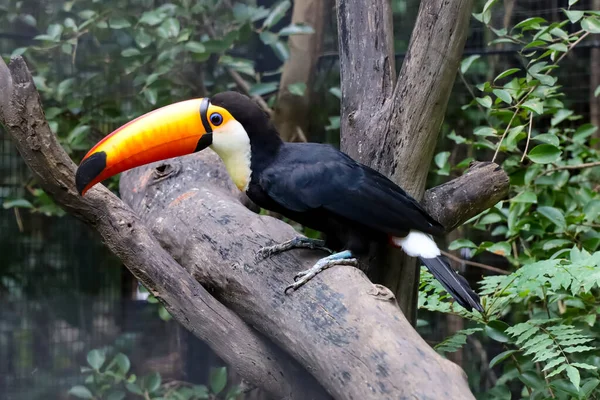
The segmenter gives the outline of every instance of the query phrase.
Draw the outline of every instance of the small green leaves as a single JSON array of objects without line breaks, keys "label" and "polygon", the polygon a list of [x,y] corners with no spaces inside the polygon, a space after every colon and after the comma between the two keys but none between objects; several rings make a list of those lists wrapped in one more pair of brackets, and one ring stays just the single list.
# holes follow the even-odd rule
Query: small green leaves
[{"label": "small green leaves", "polygon": [[79,385],[71,388],[68,393],[71,395],[81,399],[93,399],[93,396],[89,389],[88,390],[85,386]]},{"label": "small green leaves", "polygon": [[578,389],[579,389],[580,383],[580,374],[578,369],[571,365],[570,365],[566,367],[566,372],[569,379],[574,386]]},{"label": "small green leaves", "polygon": [[536,163],[542,164],[546,164],[555,162],[561,157],[562,151],[556,146],[549,144],[542,144],[533,148],[528,154],[530,160]]},{"label": "small green leaves", "polygon": [[512,98],[508,91],[500,89],[493,89],[493,91],[494,95],[495,95],[504,102],[508,104],[511,104],[512,102]]},{"label": "small green leaves", "polygon": [[570,21],[573,24],[577,22],[583,17],[584,13],[583,11],[577,10],[563,10],[566,15]]},{"label": "small green leaves", "polygon": [[477,245],[470,240],[466,239],[458,239],[456,240],[455,240],[450,244],[448,248],[453,251],[456,250],[463,248],[472,248],[474,249],[478,247]]},{"label": "small green leaves", "polygon": [[265,29],[270,28],[276,24],[280,21],[291,6],[291,2],[288,0],[284,0],[274,7],[271,12],[264,21],[262,26],[264,30]]},{"label": "small green leaves", "polygon": [[290,84],[286,87],[290,93],[300,97],[304,96],[307,86],[306,88],[306,83],[302,82],[297,82],[299,83]]},{"label": "small green leaves", "polygon": [[566,221],[563,212],[559,209],[554,207],[548,206],[541,206],[543,207],[538,207],[537,212],[550,221],[555,225],[561,230],[566,230]]},{"label": "small green leaves", "polygon": [[600,33],[600,20],[594,16],[590,16],[585,18],[581,21],[581,25],[582,29],[590,33]]},{"label": "small green leaves", "polygon": [[474,134],[478,136],[495,136],[497,133],[498,132],[494,129],[490,127],[484,126],[480,127],[479,127],[474,130]]},{"label": "small green leaves", "polygon": [[102,366],[104,363],[106,358],[105,353],[104,351],[95,349],[90,351],[87,355],[87,361],[90,366],[91,367],[95,370],[99,370]]},{"label": "small green leaves", "polygon": [[495,83],[496,81],[514,74],[520,71],[520,69],[518,68],[511,68],[499,74],[493,81]]},{"label": "small green leaves", "polygon": [[498,320],[492,320],[486,325],[484,329],[486,334],[492,339],[496,341],[502,343],[507,343],[510,339],[509,335],[505,332],[509,327],[509,325],[502,321]]},{"label": "small green leaves", "polygon": [[514,354],[517,353],[517,350],[508,350],[501,353],[496,356],[490,361],[489,366],[490,369],[494,367]]},{"label": "small green leaves", "polygon": [[310,26],[305,24],[292,24],[288,26],[281,29],[278,34],[280,36],[294,35],[301,34],[312,34],[314,33],[314,29]]},{"label": "small green leaves", "polygon": [[206,52],[206,48],[205,47],[202,43],[195,41],[190,41],[186,43],[185,42],[184,48],[189,51],[193,53],[196,53],[201,54]]},{"label": "small green leaves", "polygon": [[490,96],[486,96],[482,98],[476,98],[475,100],[482,106],[489,109],[492,105],[492,100]]},{"label": "small green leaves", "polygon": [[225,366],[220,368],[215,368],[211,369],[209,381],[211,390],[214,394],[218,394],[223,391],[227,383],[227,374]]},{"label": "small green leaves", "polygon": [[108,22],[111,29],[121,29],[130,27],[131,25],[127,19],[122,17],[112,17],[114,18],[110,18]]},{"label": "small green leaves", "polygon": [[528,110],[534,112],[539,115],[543,114],[544,109],[543,107],[543,103],[540,99],[536,98],[532,98],[524,102],[522,105],[523,108]]},{"label": "small green leaves", "polygon": [[481,55],[472,55],[462,60],[460,68],[462,74],[465,74],[468,70],[474,61],[481,57],[479,56]]}]

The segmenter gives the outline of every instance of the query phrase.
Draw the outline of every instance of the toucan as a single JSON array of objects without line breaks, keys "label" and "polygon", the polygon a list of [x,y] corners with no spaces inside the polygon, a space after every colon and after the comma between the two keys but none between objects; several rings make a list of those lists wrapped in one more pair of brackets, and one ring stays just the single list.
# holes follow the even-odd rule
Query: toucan
[{"label": "toucan", "polygon": [[378,172],[358,162],[330,145],[314,143],[288,143],[283,141],[266,113],[253,100],[242,94],[230,91],[217,94],[210,98],[193,99],[171,104],[148,113],[115,130],[92,148],[81,161],[76,173],[76,187],[83,196],[92,186],[120,172],[152,162],[194,153],[209,147],[220,156],[234,184],[256,204],[324,234],[326,241],[297,237],[281,244],[260,249],[259,254],[266,257],[295,248],[336,249],[332,254],[319,260],[312,268],[299,273],[285,290],[296,290],[321,271],[335,265],[356,265],[356,257],[365,255],[373,242],[384,242],[403,249],[409,256],[418,257],[452,297],[464,308],[484,312],[478,297],[463,277],[453,270],[444,259],[432,235],[441,235],[445,229],[425,211],[420,204],[400,187]]}]

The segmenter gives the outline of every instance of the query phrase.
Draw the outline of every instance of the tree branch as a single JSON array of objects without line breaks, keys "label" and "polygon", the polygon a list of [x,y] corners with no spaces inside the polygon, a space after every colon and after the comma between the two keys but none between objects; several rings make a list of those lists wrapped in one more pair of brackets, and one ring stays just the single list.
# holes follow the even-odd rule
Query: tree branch
[{"label": "tree branch", "polygon": [[13,140],[22,156],[45,191],[66,210],[97,230],[107,246],[153,294],[164,302],[167,309],[177,321],[209,345],[220,357],[237,370],[240,375],[279,398],[310,399],[324,399],[328,397],[318,383],[293,360],[260,334],[250,327],[233,312],[218,301],[209,293],[162,248],[133,211],[103,186],[96,186],[83,198],[78,194],[74,184],[75,165],[64,151],[50,130],[44,116],[39,97],[31,76],[22,58],[18,57],[12,60],[9,67],[0,58],[0,120]]},{"label": "tree branch", "polygon": [[[394,77],[393,58],[393,33],[389,0],[374,0],[367,2],[338,0],[338,16],[342,98],[341,121],[342,149],[353,157],[385,174],[418,200],[423,196],[428,171],[466,40],[473,0],[422,0],[410,41],[408,51],[397,81]],[[382,282],[397,295],[400,305],[412,322],[416,321],[417,296],[419,273],[414,259],[409,259],[397,251],[378,248],[372,251],[376,265],[374,277],[384,273]]]}]

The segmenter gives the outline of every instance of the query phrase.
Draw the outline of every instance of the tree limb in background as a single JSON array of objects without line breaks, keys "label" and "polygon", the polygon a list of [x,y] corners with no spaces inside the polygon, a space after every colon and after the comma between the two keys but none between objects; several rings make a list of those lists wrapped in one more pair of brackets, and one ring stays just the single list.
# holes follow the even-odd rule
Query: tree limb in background
[{"label": "tree limb in background", "polygon": [[[290,50],[290,57],[284,65],[277,98],[277,104],[273,117],[273,121],[284,141],[306,141],[306,134],[309,120],[308,115],[312,83],[314,79],[316,65],[320,55],[323,43],[324,24],[327,0],[296,0],[293,5],[292,24],[304,24],[313,28],[314,33],[295,35],[290,36],[288,42]],[[304,84],[306,88],[302,96],[290,92],[288,86],[294,84]]]},{"label": "tree limb in background", "polygon": [[46,122],[38,94],[29,71],[22,58],[18,56],[7,66],[0,57],[0,120],[13,140],[25,161],[44,190],[67,211],[98,231],[106,245],[151,292],[155,296],[163,301],[170,314],[181,324],[206,343],[244,378],[279,398],[310,399],[324,399],[329,398],[320,385],[293,360],[217,300],[209,293],[163,249],[134,212],[104,186],[98,185],[83,198],[78,194],[74,184],[75,165],[60,145]]},{"label": "tree limb in background", "polygon": [[[342,109],[341,119],[342,149],[353,157],[385,174],[418,200],[422,198],[431,161],[451,91],[461,58],[468,30],[473,0],[422,0],[409,45],[408,51],[397,81],[394,72],[393,32],[389,0],[375,0],[368,2],[357,2],[349,0],[337,0],[341,71]],[[378,259],[378,269],[388,271],[381,282],[396,293],[401,307],[411,321],[416,321],[417,295],[419,273],[414,260],[405,257],[396,251],[390,251]]]}]

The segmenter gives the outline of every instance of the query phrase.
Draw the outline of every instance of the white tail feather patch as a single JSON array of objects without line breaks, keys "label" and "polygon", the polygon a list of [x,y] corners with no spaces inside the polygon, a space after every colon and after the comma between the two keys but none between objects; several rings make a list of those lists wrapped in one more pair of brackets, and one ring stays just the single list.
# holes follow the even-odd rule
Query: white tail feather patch
[{"label": "white tail feather patch", "polygon": [[402,248],[406,254],[412,257],[433,258],[440,256],[440,251],[437,245],[431,236],[422,232],[414,230],[411,230],[407,236],[402,238],[398,237],[392,237],[392,241],[394,245]]}]

